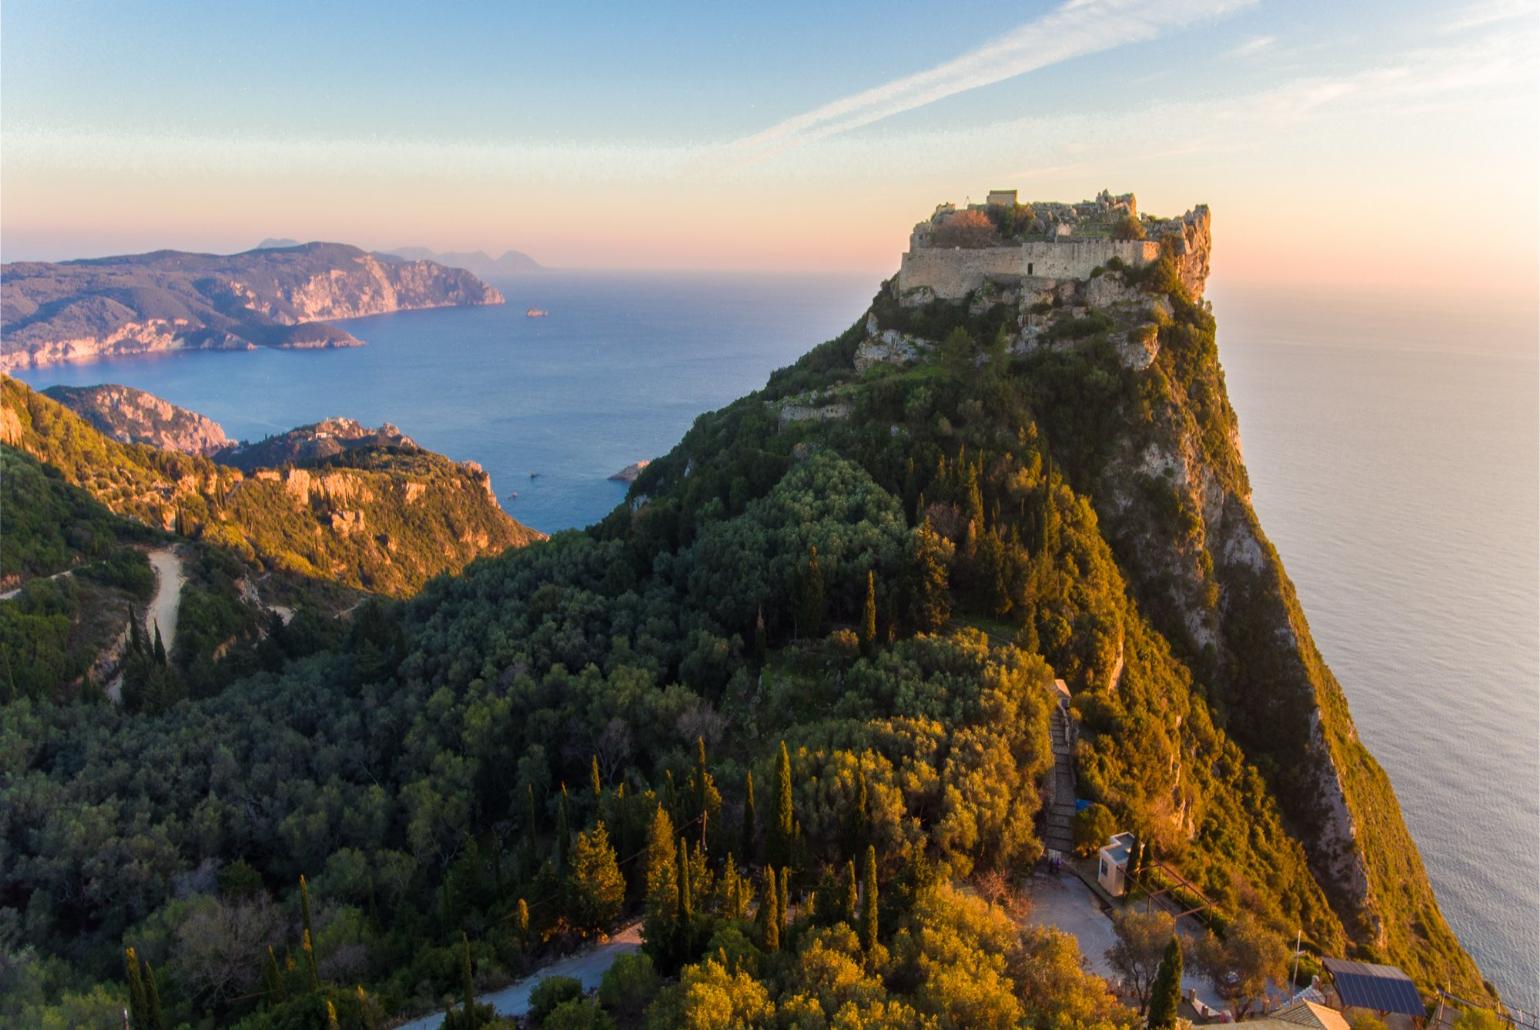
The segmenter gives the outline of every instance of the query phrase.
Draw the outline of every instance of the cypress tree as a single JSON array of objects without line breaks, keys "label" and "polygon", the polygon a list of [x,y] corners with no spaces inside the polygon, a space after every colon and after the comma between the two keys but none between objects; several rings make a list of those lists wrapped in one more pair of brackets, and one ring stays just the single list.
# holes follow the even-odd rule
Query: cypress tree
[{"label": "cypress tree", "polygon": [[798,631],[800,636],[815,637],[821,635],[826,603],[824,577],[818,559],[816,546],[810,545],[808,557],[800,578],[798,604]]},{"label": "cypress tree", "polygon": [[533,871],[537,863],[538,847],[538,830],[537,809],[533,784],[527,784],[526,791],[525,834],[523,864],[523,872],[526,877]]},{"label": "cypress tree", "polygon": [[847,924],[854,930],[857,926],[857,922],[859,899],[857,874],[854,860],[847,860],[845,901],[842,915]]},{"label": "cypress tree", "polygon": [[705,847],[708,816],[709,790],[709,774],[707,770],[706,751],[703,736],[697,736],[697,757],[692,779],[693,802],[696,816],[700,821],[700,840],[702,847]]},{"label": "cypress tree", "polygon": [[693,901],[691,889],[688,852],[685,840],[682,836],[678,841],[676,852],[676,917],[682,933],[687,932],[693,920]]},{"label": "cypress tree", "polygon": [[147,1026],[148,1012],[148,1003],[140,963],[135,949],[131,946],[124,949],[125,969],[128,981],[131,1021],[136,1028]]},{"label": "cypress tree", "polygon": [[794,828],[791,773],[789,754],[783,739],[780,744],[776,768],[776,812],[773,826],[771,864],[783,865],[790,861]]},{"label": "cypress tree", "polygon": [[340,1030],[340,1025],[338,1021],[334,1004],[332,1000],[327,999],[325,1003],[325,1008],[327,1019],[327,1026],[328,1030]]},{"label": "cypress tree", "polygon": [[287,1000],[282,978],[273,948],[269,944],[267,951],[263,974],[264,988],[270,1004],[275,1001],[280,1002]]},{"label": "cypress tree", "polygon": [[299,884],[302,920],[302,929],[306,936],[311,936],[313,932],[312,913],[308,890],[308,885],[305,875],[301,874],[299,878]]},{"label": "cypress tree", "polygon": [[768,652],[768,638],[762,604],[757,611],[755,622],[753,639],[754,643],[754,653],[756,661],[762,665],[766,660]]},{"label": "cypress tree", "polygon": [[1153,1030],[1169,1030],[1176,1027],[1180,1002],[1183,959],[1179,942],[1174,935],[1166,948],[1153,985],[1147,1026]]},{"label": "cypress tree", "polygon": [[476,1026],[476,1019],[474,985],[471,952],[466,934],[462,930],[462,946],[463,950],[462,973],[462,990],[465,1016],[463,1026],[469,1030]]},{"label": "cypress tree", "polygon": [[649,829],[646,863],[647,910],[649,921],[672,921],[677,902],[676,855],[673,824],[664,805],[658,804]]},{"label": "cypress tree", "polygon": [[521,896],[517,903],[514,915],[515,926],[519,936],[521,948],[527,949],[529,943],[530,917],[527,901]]},{"label": "cypress tree", "polygon": [[869,655],[875,647],[877,631],[877,615],[874,578],[874,572],[869,569],[867,577],[866,592],[860,627],[860,642],[864,651]]},{"label": "cypress tree", "polygon": [[560,787],[559,795],[555,846],[556,850],[556,858],[555,862],[558,872],[565,873],[569,844],[569,836],[568,793],[564,781]]},{"label": "cypress tree", "polygon": [[967,464],[966,480],[967,506],[967,516],[970,522],[974,523],[978,532],[982,533],[985,529],[985,513],[980,482],[980,466],[971,462]]},{"label": "cypress tree", "polygon": [[314,952],[313,941],[310,931],[307,929],[303,931],[302,946],[307,965],[311,990],[319,992],[321,988],[318,972],[317,960]]},{"label": "cypress tree", "polygon": [[158,619],[155,624],[153,651],[154,657],[157,663],[164,666],[168,663],[167,654],[158,624]]},{"label": "cypress tree", "polygon": [[865,884],[860,934],[863,949],[870,955],[876,947],[878,939],[878,886],[875,847],[868,844],[866,855],[864,876]]},{"label": "cypress tree", "polygon": [[131,604],[128,608],[129,636],[129,653],[133,656],[144,656],[146,649],[143,630],[138,615]]},{"label": "cypress tree", "polygon": [[868,786],[863,759],[857,768],[854,801],[847,812],[846,835],[846,847],[849,854],[859,854],[867,842]]},{"label": "cypress tree", "polygon": [[778,951],[780,946],[779,921],[777,915],[779,893],[775,873],[771,867],[766,866],[764,873],[764,886],[759,912],[764,949],[768,952]]},{"label": "cypress tree", "polygon": [[590,773],[591,777],[591,787],[596,807],[602,799],[602,780],[596,753],[592,756]]},{"label": "cypress tree", "polygon": [[738,896],[738,875],[735,860],[730,852],[727,857],[722,876],[722,894],[726,918],[735,919],[739,917]]},{"label": "cypress tree", "polygon": [[783,866],[780,871],[778,886],[777,911],[776,910],[777,919],[783,935],[787,925],[789,908],[789,869]]},{"label": "cypress tree", "polygon": [[157,980],[152,965],[145,959],[143,963],[144,973],[144,986],[147,1009],[147,1021],[146,1026],[154,1030],[165,1030],[165,1023]]},{"label": "cypress tree", "polygon": [[753,863],[756,858],[756,817],[753,773],[749,770],[746,774],[745,785],[745,797],[740,847],[740,857],[746,867]]}]

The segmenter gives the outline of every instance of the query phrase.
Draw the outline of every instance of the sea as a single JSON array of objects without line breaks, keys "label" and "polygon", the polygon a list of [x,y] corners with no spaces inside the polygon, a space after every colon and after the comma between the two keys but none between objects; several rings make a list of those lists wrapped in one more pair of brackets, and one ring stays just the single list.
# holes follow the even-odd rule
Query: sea
[{"label": "sea", "polygon": [[[1431,300],[1233,287],[1216,280],[1210,288],[1230,395],[1236,409],[1257,512],[1292,576],[1318,645],[1346,691],[1361,737],[1387,769],[1446,916],[1488,977],[1514,1005],[1540,1010],[1540,430],[1535,309]],[[554,272],[501,280],[506,306],[405,312],[346,322],[366,347],[323,351],[190,352],[48,368],[20,374],[30,385],[117,383],[137,387],[216,419],[232,437],[251,440],[332,415],[395,424],[425,447],[486,467],[503,506],[515,518],[547,533],[591,524],[622,500],[626,486],[609,478],[628,464],[666,453],[699,415],[763,385],[769,373],[854,323],[876,291],[873,277]]]}]

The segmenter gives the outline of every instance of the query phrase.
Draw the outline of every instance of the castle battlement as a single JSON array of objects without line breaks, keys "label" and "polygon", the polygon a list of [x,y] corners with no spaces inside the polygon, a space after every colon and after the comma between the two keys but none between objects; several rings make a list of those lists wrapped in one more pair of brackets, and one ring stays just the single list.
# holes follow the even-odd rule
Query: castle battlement
[{"label": "castle battlement", "polygon": [[939,299],[959,299],[989,283],[1011,284],[1031,281],[1085,280],[1115,259],[1135,269],[1159,260],[1164,252],[1173,254],[1182,280],[1194,297],[1201,295],[1207,275],[1210,240],[1208,207],[1200,205],[1179,218],[1163,219],[1139,215],[1134,194],[1113,195],[1104,190],[1093,200],[1072,204],[1053,202],[1017,203],[1015,190],[990,190],[986,203],[962,207],[940,204],[930,218],[915,226],[898,274],[899,295],[926,289]]}]

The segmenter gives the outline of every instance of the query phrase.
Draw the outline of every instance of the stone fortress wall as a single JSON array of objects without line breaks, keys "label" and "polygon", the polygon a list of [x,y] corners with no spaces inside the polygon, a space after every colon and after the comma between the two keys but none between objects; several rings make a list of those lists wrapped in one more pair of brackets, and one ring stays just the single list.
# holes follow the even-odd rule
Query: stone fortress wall
[{"label": "stone fortress wall", "polygon": [[1095,239],[1069,239],[1031,241],[1010,246],[979,248],[912,247],[903,257],[899,273],[899,292],[928,287],[940,299],[959,299],[991,281],[1006,280],[1014,282],[1029,278],[1052,279],[1087,279],[1095,268],[1104,267],[1115,256],[1134,268],[1158,260],[1162,248],[1158,241]]},{"label": "stone fortress wall", "polygon": [[[1076,204],[1034,203],[1036,237],[995,246],[939,246],[933,237],[959,212],[952,204],[941,204],[931,218],[916,225],[899,271],[898,290],[901,296],[923,288],[939,299],[958,300],[989,283],[1020,283],[1025,281],[1084,280],[1115,258],[1134,268],[1158,261],[1165,246],[1175,255],[1182,278],[1194,295],[1200,295],[1208,273],[1209,211],[1203,204],[1175,219],[1142,219],[1146,240],[1113,239],[1106,229],[1112,220],[1138,216],[1136,200],[1132,194],[1114,196],[1104,190],[1093,200]],[[1000,208],[1021,210],[1014,191],[991,190],[986,205],[971,205],[966,211],[988,212]]]}]

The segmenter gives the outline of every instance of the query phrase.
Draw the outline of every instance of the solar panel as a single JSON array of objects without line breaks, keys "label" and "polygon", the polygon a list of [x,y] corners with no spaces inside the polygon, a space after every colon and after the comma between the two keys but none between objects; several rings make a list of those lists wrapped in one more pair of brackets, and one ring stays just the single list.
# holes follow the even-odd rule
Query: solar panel
[{"label": "solar panel", "polygon": [[1426,1015],[1426,1008],[1412,980],[1396,967],[1329,958],[1322,962],[1332,974],[1336,989],[1344,1007],[1418,1016]]}]

